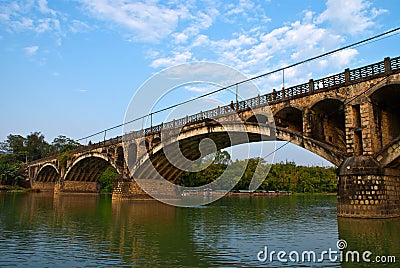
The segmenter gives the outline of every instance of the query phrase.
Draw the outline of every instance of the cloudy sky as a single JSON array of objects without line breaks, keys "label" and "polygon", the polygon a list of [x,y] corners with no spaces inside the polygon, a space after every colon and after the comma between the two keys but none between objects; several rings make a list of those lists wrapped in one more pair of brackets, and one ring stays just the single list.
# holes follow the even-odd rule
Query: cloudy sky
[{"label": "cloudy sky", "polygon": [[[224,1],[192,1],[76,0],[27,0],[23,1],[0,1],[0,88],[1,92],[0,119],[0,140],[4,140],[9,133],[26,135],[33,131],[41,131],[49,142],[60,133],[76,139],[123,122],[126,109],[136,90],[150,77],[165,68],[186,62],[209,61],[228,65],[250,77],[282,67],[400,26],[400,6],[396,0],[336,0],[318,1],[306,0]],[[379,61],[388,56],[394,57],[399,55],[399,34],[362,46],[356,47],[285,72],[285,86],[303,83],[312,77],[317,78],[339,72],[348,67],[353,68]],[[322,164],[327,163],[293,146],[288,146],[277,155],[279,160],[294,160],[304,164]],[[258,82],[262,93],[270,92],[273,87],[282,87],[282,77],[278,72]],[[187,98],[205,92],[196,87],[188,88],[183,96]],[[166,106],[177,100],[171,97],[163,102]],[[121,133],[120,129],[108,135],[113,136]]]}]

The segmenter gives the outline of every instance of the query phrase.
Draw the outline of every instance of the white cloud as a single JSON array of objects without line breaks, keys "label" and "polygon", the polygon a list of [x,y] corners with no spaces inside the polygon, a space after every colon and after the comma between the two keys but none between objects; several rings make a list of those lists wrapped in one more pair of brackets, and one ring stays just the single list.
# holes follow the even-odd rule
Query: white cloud
[{"label": "white cloud", "polygon": [[60,20],[57,16],[57,12],[47,7],[47,0],[39,0],[37,1],[16,1],[6,5],[0,6],[0,23],[4,24],[5,28],[6,29],[11,32],[34,31],[38,33],[53,32],[60,33],[61,29],[60,24]]},{"label": "white cloud", "polygon": [[47,6],[47,0],[38,0],[38,7],[40,12],[46,14],[50,14],[54,16],[56,15],[56,11],[51,9]]},{"label": "white cloud", "polygon": [[327,8],[317,19],[317,23],[329,22],[337,32],[344,33],[348,33],[353,35],[362,33],[369,29],[375,25],[374,19],[379,15],[387,12],[387,10],[381,9],[371,8],[371,3],[367,1],[363,0],[328,0],[326,4]]},{"label": "white cloud", "polygon": [[172,6],[164,6],[153,1],[146,2],[128,1],[95,0],[81,0],[81,1],[89,12],[99,19],[107,21],[126,27],[135,33],[137,40],[154,42],[160,40],[173,32],[177,26],[180,17],[185,17],[186,9],[182,6],[178,5]]},{"label": "white cloud", "polygon": [[199,46],[203,46],[207,45],[210,41],[208,37],[209,36],[203,35],[205,34],[201,34],[197,36],[197,37],[193,42],[191,46],[194,47]]},{"label": "white cloud", "polygon": [[24,49],[25,53],[29,56],[32,56],[36,54],[39,49],[39,46],[31,46],[29,47],[25,47]]},{"label": "white cloud", "polygon": [[183,52],[174,52],[174,54],[170,57],[160,58],[155,60],[151,63],[151,67],[156,68],[164,67],[168,67],[189,61],[192,57],[192,53],[189,51],[185,51]]},{"label": "white cloud", "polygon": [[210,92],[216,89],[216,86],[211,85],[201,84],[197,85],[193,84],[194,85],[188,85],[184,87],[185,90],[198,93],[203,93]]},{"label": "white cloud", "polygon": [[188,36],[186,34],[182,33],[176,33],[172,35],[174,36],[173,37],[176,39],[174,40],[175,44],[177,44],[186,43],[188,39]]},{"label": "white cloud", "polygon": [[47,18],[43,18],[45,19],[40,19],[37,21],[37,25],[35,27],[35,31],[39,33],[50,32],[54,31],[59,32],[61,31],[59,19]]},{"label": "white cloud", "polygon": [[210,28],[220,14],[220,13],[217,8],[212,7],[208,7],[208,8],[204,10],[197,11],[191,12],[194,14],[189,14],[186,18],[190,20],[188,24],[184,30],[181,32],[188,38],[194,38],[198,36],[201,32]]},{"label": "white cloud", "polygon": [[86,23],[82,21],[74,19],[74,20],[70,23],[69,28],[72,33],[85,32],[91,29],[91,27]]},{"label": "white cloud", "polygon": [[[200,34],[193,38],[188,37],[185,41],[189,44],[185,47],[175,47],[172,51],[172,56],[153,60],[151,66],[156,68],[169,66],[178,61],[174,60],[183,56],[182,51],[192,51],[189,57],[184,57],[185,61],[196,58],[200,58],[193,49],[208,51],[205,60],[211,59],[223,63],[236,68],[251,76],[255,75],[300,61],[340,47],[346,40],[346,36],[322,25],[319,19],[321,15],[306,9],[303,19],[293,22],[282,27],[266,31],[259,27],[254,27],[247,30],[243,29],[240,33],[232,33],[231,38],[213,39],[205,34]],[[349,49],[332,55],[317,62],[310,63],[294,68],[289,69],[285,71],[285,85],[289,86],[306,82],[317,73],[324,75],[340,71],[353,61],[358,54],[357,49]],[[279,88],[282,84],[282,74],[278,73],[266,78],[261,85],[266,89]],[[370,6],[368,11],[375,10]]]}]

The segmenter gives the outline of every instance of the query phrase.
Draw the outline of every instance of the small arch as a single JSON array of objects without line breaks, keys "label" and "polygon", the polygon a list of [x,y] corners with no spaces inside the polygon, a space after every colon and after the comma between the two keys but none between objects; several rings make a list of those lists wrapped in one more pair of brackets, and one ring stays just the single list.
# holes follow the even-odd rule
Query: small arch
[{"label": "small arch", "polygon": [[268,121],[268,117],[266,115],[260,114],[255,114],[246,119],[246,123],[261,124],[266,124]]},{"label": "small arch", "polygon": [[136,143],[132,143],[128,145],[127,160],[128,168],[129,170],[133,170],[135,164],[137,160],[137,147]]},{"label": "small arch", "polygon": [[64,181],[74,181],[93,182],[97,182],[101,174],[105,171],[107,167],[112,166],[119,172],[119,168],[115,165],[113,165],[111,161],[105,156],[101,154],[97,153],[92,153],[81,156],[73,162],[66,172],[64,177]]},{"label": "small arch", "polygon": [[50,163],[48,163],[43,166],[40,169],[37,174],[35,178],[35,181],[40,182],[51,182],[55,183],[60,178],[60,174],[56,166]]},{"label": "small arch", "polygon": [[379,147],[382,148],[384,147],[400,135],[400,111],[398,108],[398,104],[400,101],[400,84],[389,84],[374,91],[370,96],[371,101],[373,104],[373,110],[375,126],[375,129],[378,137]]},{"label": "small arch", "polygon": [[146,138],[142,140],[139,144],[139,145],[141,148],[145,148],[147,152],[148,150],[149,152],[150,145],[147,139]]},{"label": "small arch", "polygon": [[152,148],[153,148],[161,143],[161,138],[159,137],[155,137],[152,141]]},{"label": "small arch", "polygon": [[124,154],[123,147],[121,146],[119,146],[116,151],[116,164],[119,168],[123,168],[125,165]]},{"label": "small arch", "polygon": [[109,157],[113,157],[115,153],[115,152],[114,148],[109,148],[108,151],[108,155]]},{"label": "small arch", "polygon": [[284,128],[298,132],[303,132],[303,114],[301,110],[297,108],[291,106],[289,107],[285,107],[277,111],[274,116],[275,121],[275,125]]},{"label": "small arch", "polygon": [[340,148],[345,148],[345,117],[344,104],[341,100],[332,98],[328,98],[317,102],[310,108],[310,112],[308,116],[308,119],[311,126],[311,137],[316,140],[323,142],[328,143]]}]

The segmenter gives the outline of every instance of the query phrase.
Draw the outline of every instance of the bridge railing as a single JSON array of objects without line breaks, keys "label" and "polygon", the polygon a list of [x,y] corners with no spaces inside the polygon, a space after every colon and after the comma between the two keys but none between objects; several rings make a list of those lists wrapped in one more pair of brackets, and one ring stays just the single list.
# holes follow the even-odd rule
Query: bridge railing
[{"label": "bridge railing", "polygon": [[391,70],[400,70],[400,57],[398,57],[390,59],[390,62]]},{"label": "bridge railing", "polygon": [[350,81],[357,81],[361,79],[367,78],[384,73],[385,73],[385,67],[384,60],[383,62],[375,63],[370,65],[355,69],[350,71]]},{"label": "bridge railing", "polygon": [[[310,79],[308,83],[297,85],[277,91],[245,100],[212,109],[178,119],[145,129],[144,134],[147,135],[160,132],[162,129],[166,129],[183,126],[189,123],[199,122],[207,118],[214,118],[234,112],[239,112],[249,108],[255,108],[261,105],[265,105],[269,103],[276,103],[290,99],[298,98],[307,95],[329,90],[346,85],[349,85],[357,83],[365,79],[370,79],[395,72],[400,72],[400,56],[392,59],[386,57],[383,61],[355,69],[351,70],[347,69],[343,72],[319,79],[316,80]],[[142,131],[138,131],[138,134],[143,134]]]}]

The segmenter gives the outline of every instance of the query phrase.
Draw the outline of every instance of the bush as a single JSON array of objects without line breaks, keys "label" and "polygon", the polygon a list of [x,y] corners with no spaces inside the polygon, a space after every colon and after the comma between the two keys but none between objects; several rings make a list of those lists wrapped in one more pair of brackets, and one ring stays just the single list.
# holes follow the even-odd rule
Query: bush
[{"label": "bush", "polygon": [[100,192],[112,193],[114,185],[114,180],[115,178],[118,174],[115,168],[114,168],[110,166],[102,173],[99,179],[100,187]]}]

